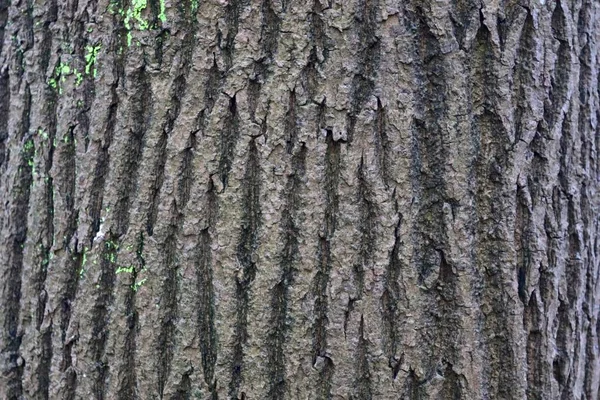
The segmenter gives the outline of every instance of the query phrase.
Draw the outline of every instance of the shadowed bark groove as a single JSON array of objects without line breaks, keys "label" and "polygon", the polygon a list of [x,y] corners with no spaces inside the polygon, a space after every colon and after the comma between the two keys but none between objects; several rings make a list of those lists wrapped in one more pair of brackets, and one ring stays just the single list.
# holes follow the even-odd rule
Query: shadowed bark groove
[{"label": "shadowed bark groove", "polygon": [[216,390],[215,373],[215,369],[217,358],[217,343],[215,323],[215,305],[212,264],[211,261],[211,251],[212,239],[211,230],[216,222],[218,211],[218,206],[216,193],[211,180],[206,196],[206,207],[207,213],[206,220],[207,226],[200,231],[198,242],[196,260],[196,277],[199,290],[198,319],[198,332],[200,339],[200,349],[203,374],[205,383],[207,384],[211,393],[211,399],[217,400],[218,396]]},{"label": "shadowed bark groove", "polygon": [[379,66],[381,54],[381,44],[380,39],[377,34],[378,23],[377,22],[377,16],[380,11],[379,0],[359,0],[357,5],[358,9],[355,15],[355,27],[358,40],[357,62],[356,71],[352,79],[351,100],[351,108],[348,117],[348,124],[347,129],[348,141],[352,142],[358,114],[372,95]]},{"label": "shadowed bark groove", "polygon": [[376,226],[377,216],[376,204],[374,204],[373,197],[374,197],[365,173],[364,157],[362,157],[357,174],[358,184],[358,191],[357,195],[359,204],[359,214],[360,218],[358,226],[360,238],[359,241],[358,261],[354,264],[354,276],[358,299],[362,298],[364,287],[364,278],[366,269],[372,268],[374,260],[374,253],[377,236]]},{"label": "shadowed bark groove", "polygon": [[[293,285],[296,272],[294,265],[298,258],[298,237],[300,233],[297,221],[300,204],[300,193],[304,176],[307,151],[303,143],[300,148],[292,157],[292,170],[286,185],[286,207],[282,214],[283,248],[280,255],[280,277],[272,292],[271,299],[271,331],[268,338],[267,345],[269,349],[269,356],[268,360],[270,377],[269,399],[284,399],[287,387],[285,377],[286,367],[285,344],[289,329],[288,310],[290,285]],[[288,153],[293,151],[293,141],[289,148]]]},{"label": "shadowed bark groove", "polygon": [[[332,131],[328,131],[326,138],[325,169],[324,173],[325,205],[325,212],[323,224],[318,240],[317,271],[314,280],[313,287],[315,299],[314,304],[314,310],[315,318],[312,329],[313,339],[312,351],[313,355],[313,367],[317,368],[319,375],[316,390],[319,399],[329,399],[331,395],[331,382],[335,367],[333,361],[328,353],[328,342],[327,327],[329,322],[328,313],[328,297],[327,290],[332,266],[332,251],[330,242],[335,234],[339,209],[339,197],[338,188],[340,177],[340,153],[341,143],[334,140]],[[320,107],[326,107],[323,103]]]},{"label": "shadowed bark groove", "polygon": [[403,216],[399,215],[397,224],[395,230],[395,239],[394,244],[389,256],[389,261],[386,269],[383,293],[381,299],[383,323],[385,335],[387,340],[384,341],[384,351],[388,359],[388,365],[391,370],[392,379],[396,379],[402,363],[402,358],[398,356],[400,340],[396,321],[399,319],[398,310],[398,303],[400,300],[400,286],[398,282],[400,275],[401,266],[399,256],[401,249],[401,245],[400,230]]},{"label": "shadowed bark groove", "polygon": [[258,246],[258,238],[261,221],[261,213],[259,200],[260,194],[260,163],[259,154],[255,137],[249,142],[247,166],[244,178],[245,193],[243,199],[243,213],[240,233],[236,255],[241,268],[235,278],[236,320],[234,342],[233,346],[234,350],[229,388],[229,394],[231,398],[238,398],[238,393],[242,380],[242,374],[244,367],[244,355],[248,334],[248,311],[252,285],[258,272],[256,250]]}]

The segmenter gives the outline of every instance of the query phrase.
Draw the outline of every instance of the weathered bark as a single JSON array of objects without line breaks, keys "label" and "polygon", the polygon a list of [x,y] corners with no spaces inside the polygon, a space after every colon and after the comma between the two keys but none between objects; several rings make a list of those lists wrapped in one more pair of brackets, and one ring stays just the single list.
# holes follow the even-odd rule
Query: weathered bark
[{"label": "weathered bark", "polygon": [[598,399],[600,380],[599,182],[600,176],[600,4],[593,0],[405,0],[302,1],[282,0],[47,0],[0,0],[0,360],[0,399],[193,399]]}]

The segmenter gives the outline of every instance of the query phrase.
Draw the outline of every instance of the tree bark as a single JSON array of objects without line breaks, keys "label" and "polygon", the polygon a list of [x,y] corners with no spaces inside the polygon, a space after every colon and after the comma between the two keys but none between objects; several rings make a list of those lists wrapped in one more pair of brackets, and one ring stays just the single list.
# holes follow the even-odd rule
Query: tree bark
[{"label": "tree bark", "polygon": [[47,0],[0,0],[0,273],[0,399],[598,399],[600,380],[600,219],[600,79],[600,3],[593,0],[351,0]]}]

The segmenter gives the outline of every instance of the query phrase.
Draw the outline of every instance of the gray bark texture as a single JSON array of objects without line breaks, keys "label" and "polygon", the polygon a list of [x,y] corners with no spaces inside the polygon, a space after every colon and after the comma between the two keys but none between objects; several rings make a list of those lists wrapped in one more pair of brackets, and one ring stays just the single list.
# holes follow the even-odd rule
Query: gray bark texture
[{"label": "gray bark texture", "polygon": [[600,123],[600,2],[587,0],[0,0],[0,369],[0,399],[575,399],[598,400],[600,380]]}]

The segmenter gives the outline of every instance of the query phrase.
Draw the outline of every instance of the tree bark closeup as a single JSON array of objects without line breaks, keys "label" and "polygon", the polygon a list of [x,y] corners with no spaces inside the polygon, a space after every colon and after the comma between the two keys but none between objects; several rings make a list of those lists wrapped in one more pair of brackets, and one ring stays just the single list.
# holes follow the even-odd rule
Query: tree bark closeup
[{"label": "tree bark closeup", "polygon": [[0,353],[0,399],[354,399],[599,399],[600,375],[600,2],[591,0],[0,0]]}]

